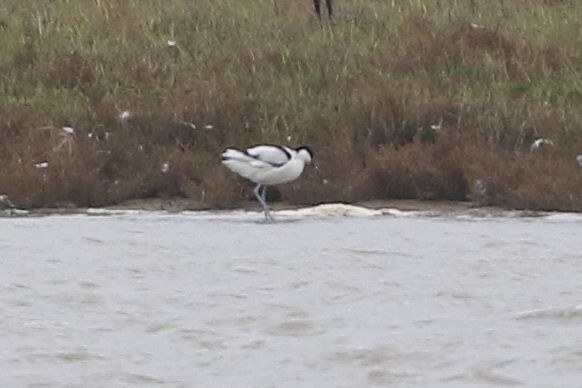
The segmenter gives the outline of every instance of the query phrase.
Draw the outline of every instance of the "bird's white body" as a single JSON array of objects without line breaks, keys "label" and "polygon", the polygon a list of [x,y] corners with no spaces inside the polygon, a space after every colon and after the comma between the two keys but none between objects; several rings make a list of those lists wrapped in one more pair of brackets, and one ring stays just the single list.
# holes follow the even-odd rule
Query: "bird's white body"
[{"label": "bird's white body", "polygon": [[537,138],[532,144],[530,147],[530,152],[534,152],[541,148],[541,147],[548,146],[554,146],[554,142],[552,140],[544,138]]},{"label": "bird's white body", "polygon": [[261,145],[242,151],[231,148],[227,149],[222,155],[222,163],[232,171],[253,182],[265,185],[276,185],[289,182],[295,180],[302,174],[305,165],[311,162],[311,154],[303,148],[296,150],[286,147],[282,147],[266,145]]},{"label": "bird's white body", "polygon": [[263,207],[266,219],[272,219],[266,201],[266,186],[282,184],[295,180],[302,174],[305,164],[311,163],[312,159],[312,152],[306,147],[301,147],[294,149],[284,146],[264,145],[260,145],[244,150],[240,150],[233,148],[226,149],[222,154],[222,163],[232,171],[245,178],[258,184],[255,190],[255,195]]}]

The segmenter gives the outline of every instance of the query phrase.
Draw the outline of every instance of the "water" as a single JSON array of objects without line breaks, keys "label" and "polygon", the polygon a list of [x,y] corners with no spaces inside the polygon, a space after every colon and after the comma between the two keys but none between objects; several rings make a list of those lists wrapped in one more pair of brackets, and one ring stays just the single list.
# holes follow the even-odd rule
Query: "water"
[{"label": "water", "polygon": [[2,387],[150,386],[193,387],[284,387],[477,386],[582,387],[582,216],[557,214],[540,217],[521,217],[510,214],[484,217],[467,214],[428,215],[424,213],[333,211],[328,208],[276,214],[277,224],[263,224],[259,213],[125,213],[106,215],[78,215],[0,219],[0,362]]}]

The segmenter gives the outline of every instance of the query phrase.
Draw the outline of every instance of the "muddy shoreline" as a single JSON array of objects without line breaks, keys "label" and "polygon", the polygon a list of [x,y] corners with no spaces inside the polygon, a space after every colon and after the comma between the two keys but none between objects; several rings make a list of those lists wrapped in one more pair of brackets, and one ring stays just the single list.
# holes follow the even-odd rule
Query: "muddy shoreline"
[{"label": "muddy shoreline", "polygon": [[[212,207],[194,200],[183,198],[151,198],[149,199],[134,199],[116,205],[93,208],[75,207],[40,208],[28,209],[8,209],[0,210],[0,217],[18,217],[76,214],[100,214],[94,210],[102,211],[107,215],[107,210],[118,211],[142,211],[147,212],[162,211],[172,213],[177,213],[187,211],[215,211],[220,212],[241,210],[261,212],[260,208],[254,201],[246,201],[235,207]],[[498,207],[484,206],[468,201],[434,201],[412,200],[376,200],[370,201],[347,203],[334,203],[343,205],[363,208],[372,210],[389,209],[405,212],[425,212],[433,214],[451,214],[500,215],[515,210]],[[325,204],[320,203],[300,205],[291,204],[284,202],[271,204],[273,211],[292,210],[312,207]],[[520,210],[520,214],[530,216],[545,214],[548,212]]]}]

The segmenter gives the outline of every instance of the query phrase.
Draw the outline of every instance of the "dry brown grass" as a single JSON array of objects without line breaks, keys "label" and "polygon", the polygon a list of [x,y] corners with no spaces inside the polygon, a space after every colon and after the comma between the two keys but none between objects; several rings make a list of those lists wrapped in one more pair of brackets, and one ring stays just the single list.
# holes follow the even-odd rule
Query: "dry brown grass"
[{"label": "dry brown grass", "polygon": [[[351,0],[337,4],[335,25],[317,22],[308,0],[290,8],[272,0],[123,1],[49,2],[7,0],[0,5],[0,90],[0,191],[21,207],[108,205],[135,198],[183,196],[207,207],[232,207],[251,197],[250,185],[221,167],[218,156],[225,146],[262,143],[307,144],[314,149],[321,173],[310,170],[297,182],[271,191],[273,198],[299,204],[393,198],[472,200],[480,204],[533,209],[582,210],[582,170],[574,158],[582,152],[582,60],[581,9],[572,2],[532,0],[527,2],[499,1],[494,4],[455,0],[382,2]],[[531,154],[530,144],[538,137],[551,138],[555,145]],[[62,125],[75,127],[74,142],[63,145]],[[132,112],[130,120],[120,120],[119,113],[125,110]],[[168,47],[167,40],[175,40],[178,47]],[[34,166],[47,161],[47,169]]]}]

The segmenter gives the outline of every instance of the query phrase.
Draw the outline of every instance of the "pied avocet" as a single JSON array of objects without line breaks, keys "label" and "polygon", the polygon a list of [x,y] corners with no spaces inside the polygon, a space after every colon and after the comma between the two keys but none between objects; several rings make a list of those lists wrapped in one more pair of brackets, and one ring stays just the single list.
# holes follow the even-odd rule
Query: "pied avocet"
[{"label": "pied avocet", "polygon": [[304,170],[304,165],[312,163],[313,153],[308,147],[304,146],[293,149],[285,146],[267,145],[258,145],[245,150],[241,150],[234,148],[227,148],[222,154],[222,163],[232,171],[247,179],[257,184],[253,193],[263,208],[266,221],[273,220],[268,207],[266,197],[267,186],[276,185],[289,182],[298,178]]}]

